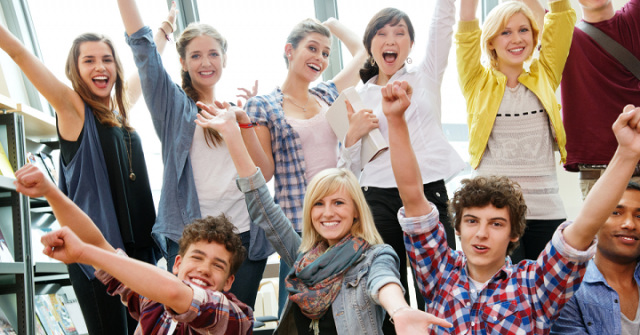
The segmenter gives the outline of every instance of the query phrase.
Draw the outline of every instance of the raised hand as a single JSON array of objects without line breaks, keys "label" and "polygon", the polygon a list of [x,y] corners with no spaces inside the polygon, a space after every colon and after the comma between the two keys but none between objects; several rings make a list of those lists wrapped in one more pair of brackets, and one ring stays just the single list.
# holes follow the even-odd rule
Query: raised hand
[{"label": "raised hand", "polygon": [[348,100],[345,101],[347,107],[349,123],[349,128],[347,134],[347,138],[344,146],[349,147],[366,135],[373,129],[379,128],[379,120],[370,109],[363,109],[356,112],[354,111],[352,106]]},{"label": "raised hand", "polygon": [[[243,88],[238,88],[238,90],[242,91],[246,94],[239,94],[236,96],[245,99],[245,101],[250,99],[252,97],[256,96],[258,91],[258,80],[256,80],[254,85],[251,90],[251,91],[247,89]],[[240,107],[240,102],[239,105]]]},{"label": "raised hand", "polygon": [[197,104],[205,113],[199,113],[195,122],[198,125],[203,128],[210,128],[216,130],[224,135],[227,132],[235,129],[239,130],[236,119],[235,111],[232,108],[228,103],[224,103],[225,109],[217,109],[198,101]]},{"label": "raised hand", "polygon": [[443,319],[438,318],[428,313],[412,308],[404,308],[397,311],[393,316],[396,333],[400,335],[411,335],[428,334],[432,325],[438,325],[449,329],[453,325]]},{"label": "raised hand", "polygon": [[45,246],[43,253],[48,256],[67,264],[79,262],[87,245],[78,238],[72,230],[67,227],[62,227],[61,229],[44,235],[41,239],[42,244]]},{"label": "raised hand", "polygon": [[612,128],[619,144],[619,149],[636,156],[640,157],[640,107],[636,107],[632,105],[627,105],[616,121],[613,125]]},{"label": "raised hand", "polygon": [[171,32],[166,32],[170,34],[174,32],[173,29],[175,26],[177,14],[179,13],[179,10],[176,9],[176,5],[175,1],[173,1],[170,9],[167,15],[167,21],[168,21],[174,26],[170,27],[172,28]]},{"label": "raised hand", "polygon": [[13,182],[16,187],[16,191],[33,198],[45,196],[51,189],[56,187],[50,180],[46,178],[42,171],[37,167],[29,163],[25,165],[15,173],[16,181]]},{"label": "raised hand", "polygon": [[388,118],[393,117],[402,117],[404,113],[411,103],[412,87],[405,81],[394,81],[393,83],[389,83],[381,89],[382,97],[382,107],[384,115]]}]

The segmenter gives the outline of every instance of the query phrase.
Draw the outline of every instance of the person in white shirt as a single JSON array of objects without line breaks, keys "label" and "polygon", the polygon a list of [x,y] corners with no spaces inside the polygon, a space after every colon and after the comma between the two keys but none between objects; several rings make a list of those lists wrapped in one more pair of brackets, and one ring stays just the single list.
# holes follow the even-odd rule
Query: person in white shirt
[{"label": "person in white shirt", "polygon": [[[441,214],[440,221],[446,226],[449,245],[455,246],[455,236],[446,213],[448,197],[444,181],[464,169],[464,162],[447,140],[442,130],[440,89],[451,46],[456,10],[454,0],[438,0],[430,26],[426,55],[422,62],[411,68],[404,65],[411,62],[409,55],[414,42],[414,29],[408,16],[402,11],[392,8],[383,9],[371,19],[365,32],[364,41],[369,57],[359,73],[365,85],[358,91],[364,103],[379,118],[379,129],[388,142],[388,125],[381,106],[382,97],[381,88],[393,81],[407,81],[413,89],[410,105],[405,115],[409,129],[411,141],[419,163],[426,197],[437,206]],[[373,214],[376,226],[386,243],[391,245],[400,256],[405,254],[402,230],[397,218],[398,212],[402,205],[393,173],[388,151],[362,167],[365,162],[360,162],[360,140],[347,135],[339,166],[347,167],[357,175],[361,174],[360,183]],[[407,270],[400,271],[404,288],[408,293]],[[385,334],[392,333],[393,327],[387,322],[383,328]],[[407,269],[406,257],[401,257],[401,269]],[[423,298],[417,297],[418,304],[424,306]]]}]

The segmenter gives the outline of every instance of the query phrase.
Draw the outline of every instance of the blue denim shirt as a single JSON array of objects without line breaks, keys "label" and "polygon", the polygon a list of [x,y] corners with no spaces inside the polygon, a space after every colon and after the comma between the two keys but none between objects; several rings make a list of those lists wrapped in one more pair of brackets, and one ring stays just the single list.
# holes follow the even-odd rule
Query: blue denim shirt
[{"label": "blue denim shirt", "polygon": [[[127,42],[131,48],[140,78],[143,96],[150,112],[155,131],[161,142],[164,167],[163,181],[156,222],[153,228],[152,235],[160,247],[166,251],[164,236],[176,242],[182,235],[184,226],[201,217],[200,209],[189,152],[196,128],[195,120],[199,110],[195,103],[182,89],[178,84],[174,83],[164,67],[154,42],[151,29],[145,26],[130,36],[125,35]],[[249,250],[249,259],[258,260],[268,257],[273,251],[261,229],[251,229],[251,244]]]},{"label": "blue denim shirt", "polygon": [[[398,270],[399,264],[399,258],[395,252],[390,246],[384,244],[372,246],[363,256],[362,260],[345,273],[342,288],[332,305],[332,310],[338,334],[343,335],[366,334],[382,334],[381,328],[385,312],[379,301],[379,290],[388,283],[396,283],[401,287]],[[268,239],[289,267],[293,267],[294,262],[302,255],[298,251],[301,239],[280,207],[276,205],[267,187],[266,182],[259,168],[253,176],[237,179],[238,188],[245,194],[245,199],[252,221],[264,229]],[[288,299],[275,334],[293,334],[297,332],[291,309],[292,301]]]},{"label": "blue denim shirt", "polygon": [[[551,334],[566,335],[589,334],[593,335],[608,334],[621,334],[621,313],[618,293],[614,289],[610,287],[601,273],[598,269],[593,260],[591,260],[588,265],[582,284],[580,288],[565,306],[561,312],[559,317],[551,328]],[[634,276],[636,282],[640,284],[640,263],[637,264]]]}]

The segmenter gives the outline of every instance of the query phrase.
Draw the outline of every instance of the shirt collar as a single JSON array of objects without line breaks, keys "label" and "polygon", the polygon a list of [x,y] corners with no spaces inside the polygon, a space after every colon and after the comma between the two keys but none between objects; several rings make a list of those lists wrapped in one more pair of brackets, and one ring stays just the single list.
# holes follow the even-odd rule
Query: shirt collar
[{"label": "shirt collar", "polygon": [[[590,259],[586,272],[584,276],[583,282],[593,284],[598,283],[602,283],[609,287],[609,286],[606,280],[595,264],[594,259]],[[638,262],[635,269],[634,276],[637,283],[640,283],[640,262]]]}]

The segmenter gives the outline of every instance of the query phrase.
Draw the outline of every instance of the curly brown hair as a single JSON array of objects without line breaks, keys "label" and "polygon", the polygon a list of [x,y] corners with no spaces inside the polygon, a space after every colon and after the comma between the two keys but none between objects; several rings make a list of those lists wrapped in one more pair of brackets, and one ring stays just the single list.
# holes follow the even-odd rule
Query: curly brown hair
[{"label": "curly brown hair", "polygon": [[244,260],[246,256],[246,250],[242,245],[241,237],[237,233],[237,228],[233,225],[225,214],[217,216],[208,216],[204,218],[195,220],[184,228],[182,236],[179,240],[179,255],[183,258],[190,245],[200,241],[215,242],[225,246],[226,250],[231,253],[230,266],[230,270],[229,275],[234,275],[237,271]]},{"label": "curly brown hair", "polygon": [[[498,208],[508,208],[511,227],[511,238],[522,237],[526,227],[526,221],[525,216],[527,209],[520,185],[503,176],[490,176],[488,177],[476,177],[472,179],[466,179],[462,180],[460,188],[455,192],[453,197],[449,204],[449,211],[453,218],[452,223],[455,230],[459,232],[463,212],[464,208],[477,207],[484,207],[490,204]],[[507,255],[510,255],[520,243],[519,241],[509,243],[507,250]]]}]

